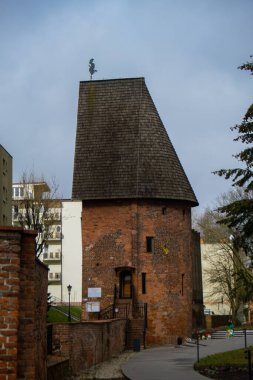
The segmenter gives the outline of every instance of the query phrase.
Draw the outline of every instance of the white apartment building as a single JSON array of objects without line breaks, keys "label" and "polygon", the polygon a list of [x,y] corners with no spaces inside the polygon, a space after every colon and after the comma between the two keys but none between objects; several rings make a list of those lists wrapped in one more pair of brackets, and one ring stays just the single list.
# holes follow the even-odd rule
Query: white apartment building
[{"label": "white apartment building", "polygon": [[82,239],[81,224],[82,202],[78,201],[64,200],[62,203],[62,300],[67,303],[68,297],[67,285],[72,285],[71,296],[71,302],[81,302],[82,296]]},{"label": "white apartment building", "polygon": [[58,209],[54,208],[54,214],[59,218],[57,223],[52,226],[52,236],[50,237],[43,253],[43,262],[48,265],[50,269],[48,278],[49,280],[48,292],[57,300],[64,302],[68,302],[69,297],[67,288],[68,284],[72,286],[70,299],[72,303],[80,303],[82,296],[82,248],[81,225],[81,219],[82,203],[79,201],[63,200],[59,200]]},{"label": "white apartment building", "polygon": [[[69,297],[67,288],[68,284],[72,286],[71,293],[71,302],[80,303],[82,295],[81,287],[82,281],[82,249],[81,226],[81,215],[82,205],[80,201],[75,201],[59,199],[51,199],[48,211],[48,219],[50,220],[49,233],[43,250],[39,258],[45,264],[49,267],[48,278],[48,291],[55,300],[59,302],[68,302]],[[13,225],[19,225],[19,213],[22,212],[22,202],[27,196],[35,200],[44,193],[50,192],[50,189],[45,182],[36,182],[38,183],[25,184],[25,189],[23,183],[17,183],[13,184],[13,212],[12,217],[13,221]]]}]

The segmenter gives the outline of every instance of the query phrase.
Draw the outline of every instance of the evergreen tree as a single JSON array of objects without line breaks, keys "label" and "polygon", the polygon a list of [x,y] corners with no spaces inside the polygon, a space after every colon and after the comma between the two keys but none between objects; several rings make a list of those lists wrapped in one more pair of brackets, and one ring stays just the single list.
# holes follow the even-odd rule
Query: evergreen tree
[{"label": "evergreen tree", "polygon": [[[250,105],[241,123],[231,128],[232,131],[236,131],[238,135],[234,140],[246,144],[246,148],[234,156],[239,161],[242,163],[242,167],[233,169],[223,169],[213,172],[227,179],[232,179],[232,186],[241,187],[244,191],[244,199],[236,200],[218,209],[222,213],[223,217],[219,223],[225,224],[236,231],[236,236],[234,236],[234,244],[239,248],[243,248],[246,254],[249,254],[253,260],[253,175],[253,104]],[[248,62],[238,67],[240,69],[250,71],[250,74],[253,75],[253,60],[252,62]]]}]

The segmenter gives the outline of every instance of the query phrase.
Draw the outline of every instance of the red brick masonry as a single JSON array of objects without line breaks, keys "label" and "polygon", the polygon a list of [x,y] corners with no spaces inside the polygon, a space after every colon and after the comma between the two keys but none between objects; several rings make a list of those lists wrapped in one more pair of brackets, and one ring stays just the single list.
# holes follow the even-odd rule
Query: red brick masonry
[{"label": "red brick masonry", "polygon": [[6,227],[0,227],[0,380],[24,379],[29,380],[35,380],[46,379],[46,323],[47,301],[47,269],[44,265],[37,261],[35,254],[35,242],[36,232],[32,231],[25,231],[20,228]]},{"label": "red brick masonry", "polygon": [[[191,212],[190,205],[186,202],[150,200],[117,200],[113,201],[83,201],[82,224],[83,248],[83,298],[87,300],[89,287],[99,287],[102,291],[102,297],[96,300],[101,302],[101,310],[113,303],[115,284],[118,290],[120,286],[120,272],[116,268],[131,268],[133,289],[136,302],[148,304],[148,321],[147,340],[148,344],[176,343],[178,337],[190,336],[192,327],[192,277]],[[146,241],[147,236],[154,237],[154,252],[147,252]],[[146,273],[146,291],[143,295],[142,282],[142,273]],[[87,320],[91,316],[84,313],[83,318]]]},{"label": "red brick masonry", "polygon": [[125,342],[125,320],[107,320],[105,321],[99,321],[76,323],[58,323],[53,325],[53,344],[57,349],[59,354],[63,357],[69,358],[70,368],[72,374],[76,374],[83,369],[88,368],[100,362],[107,360],[120,353],[124,350]]}]

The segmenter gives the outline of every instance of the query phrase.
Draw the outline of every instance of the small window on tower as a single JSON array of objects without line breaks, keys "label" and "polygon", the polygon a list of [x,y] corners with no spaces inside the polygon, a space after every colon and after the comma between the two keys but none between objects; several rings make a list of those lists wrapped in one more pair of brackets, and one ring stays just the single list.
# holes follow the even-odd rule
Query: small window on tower
[{"label": "small window on tower", "polygon": [[146,273],[142,273],[142,294],[146,294]]},{"label": "small window on tower", "polygon": [[147,252],[153,253],[154,251],[154,237],[148,236],[146,238],[146,248]]}]

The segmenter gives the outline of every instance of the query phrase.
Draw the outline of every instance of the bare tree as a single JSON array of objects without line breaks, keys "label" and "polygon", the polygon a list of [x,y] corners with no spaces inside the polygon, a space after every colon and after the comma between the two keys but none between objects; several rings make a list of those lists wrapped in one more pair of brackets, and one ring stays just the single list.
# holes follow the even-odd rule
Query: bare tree
[{"label": "bare tree", "polygon": [[230,306],[232,317],[234,322],[238,322],[238,313],[241,306],[252,299],[252,286],[247,285],[253,283],[253,276],[251,271],[246,265],[244,256],[234,248],[232,242],[227,242],[223,242],[215,245],[213,250],[209,251],[206,255],[206,268],[204,271],[204,282],[208,289],[207,298],[218,303],[221,299]]},{"label": "bare tree", "polygon": [[249,302],[253,297],[253,278],[251,265],[251,261],[245,254],[245,250],[242,249],[242,244],[238,245],[238,239],[237,230],[233,228],[229,228],[225,225],[219,223],[222,217],[218,207],[239,199],[244,195],[242,189],[234,189],[236,190],[224,194],[217,199],[217,206],[214,210],[206,209],[203,214],[196,218],[195,222],[195,226],[200,232],[204,243],[208,243],[213,245],[214,249],[206,254],[207,269],[204,272],[205,283],[208,289],[208,296],[210,300],[218,302],[222,299],[226,302],[229,303],[234,321],[238,319],[238,312],[243,303]]},{"label": "bare tree", "polygon": [[52,233],[52,228],[54,217],[54,209],[58,208],[59,201],[57,201],[57,195],[58,187],[53,179],[50,184],[42,177],[40,179],[36,179],[35,174],[32,172],[28,174],[24,172],[18,186],[22,190],[18,197],[13,197],[13,208],[15,225],[19,225],[25,229],[36,230],[38,233],[36,240],[36,254],[38,258],[43,251],[46,243]]}]

